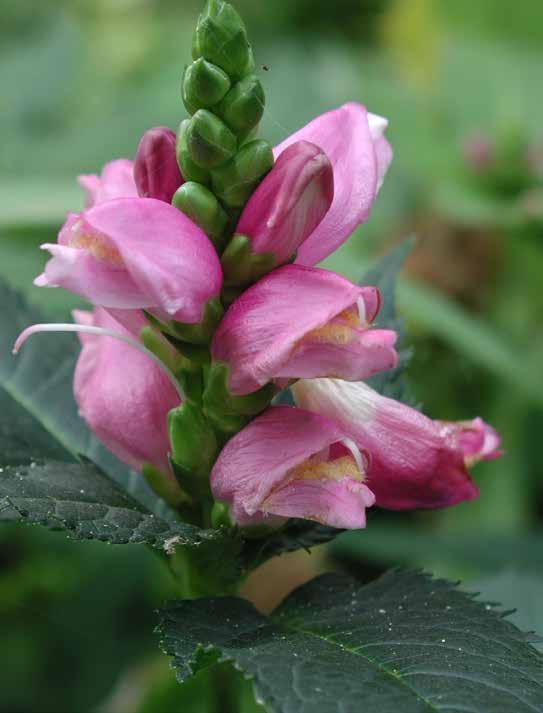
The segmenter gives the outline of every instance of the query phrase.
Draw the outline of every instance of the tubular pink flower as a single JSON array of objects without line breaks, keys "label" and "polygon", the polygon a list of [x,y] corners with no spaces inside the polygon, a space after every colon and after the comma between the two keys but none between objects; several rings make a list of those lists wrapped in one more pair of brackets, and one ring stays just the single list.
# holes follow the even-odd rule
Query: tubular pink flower
[{"label": "tubular pink flower", "polygon": [[244,235],[250,240],[252,252],[256,254],[274,253],[276,264],[280,265],[291,259],[300,246],[321,222],[332,204],[334,192],[334,178],[332,166],[326,154],[318,147],[306,141],[300,141],[291,145],[281,153],[273,168],[253,194],[244,209],[235,232]]},{"label": "tubular pink flower", "polygon": [[323,417],[300,409],[285,407],[271,407],[255,419],[228,442],[220,454],[211,474],[211,488],[215,498],[231,506],[234,519],[241,525],[251,525],[270,517],[303,518],[340,528],[363,528],[365,524],[365,509],[374,504],[374,495],[364,483],[364,465],[359,453],[348,440],[337,425]]},{"label": "tubular pink flower", "polygon": [[367,220],[371,207],[392,159],[392,149],[384,137],[387,121],[381,117],[369,114],[363,106],[355,103],[349,103],[318,117],[303,128],[289,137],[274,150],[277,159],[291,145],[300,141],[308,141],[321,148],[331,162],[334,175],[334,198],[330,209],[312,233],[299,248],[296,263],[312,266],[321,261],[341,245],[358,225]]},{"label": "tubular pink flower", "polygon": [[[16,342],[13,350],[16,354],[26,339],[34,333],[53,331],[78,331],[82,347],[74,375],[74,393],[80,415],[107,449],[132,468],[139,471],[145,463],[150,463],[163,473],[170,473],[168,454],[170,449],[167,427],[167,412],[179,405],[183,395],[173,375],[165,365],[104,309],[98,308],[94,312],[74,311],[75,324],[53,324],[35,325],[23,331]],[[137,333],[147,324],[141,313],[133,312],[132,325],[139,319]]]},{"label": "tubular pink flower", "polygon": [[350,380],[366,378],[379,371],[392,368],[397,365],[397,355],[394,349],[396,335],[393,331],[369,329],[379,309],[379,294],[377,288],[357,286],[337,274],[317,268],[309,268],[298,265],[287,265],[273,271],[242,294],[230,307],[215,333],[211,348],[213,359],[226,364],[230,369],[229,388],[232,393],[240,395],[251,393],[272,380],[332,376]]},{"label": "tubular pink flower", "polygon": [[158,318],[171,319],[186,323],[197,323],[202,320],[205,304],[219,295],[222,284],[222,274],[218,257],[213,246],[205,234],[181,212],[166,203],[153,199],[132,198],[112,200],[75,215],[70,214],[59,234],[58,243],[42,245],[52,254],[43,274],[34,281],[37,286],[61,287],[81,296],[96,305],[116,309],[131,309],[144,308],[152,311]]},{"label": "tubular pink flower", "polygon": [[170,129],[166,127],[156,127],[145,132],[140,141],[136,154],[134,166],[134,177],[139,196],[145,198],[153,198],[170,203],[175,192],[184,182],[179,169],[176,156],[176,134]]},{"label": "tubular pink flower", "polygon": [[479,418],[467,423],[451,424],[431,420],[416,410],[396,401],[382,396],[363,383],[352,384],[332,379],[317,379],[310,381],[299,381],[292,388],[295,400],[300,407],[323,415],[336,422],[355,443],[369,453],[368,485],[375,494],[377,504],[382,507],[396,510],[418,508],[436,508],[450,506],[476,497],[479,491],[470,478],[467,468],[482,459],[488,460],[499,456],[497,449],[500,440],[496,433]]},{"label": "tubular pink flower", "polygon": [[110,162],[105,165],[100,176],[93,174],[86,174],[78,176],[78,182],[82,188],[86,191],[86,208],[90,208],[101,203],[118,198],[125,198],[136,197],[138,194],[133,173],[133,163],[126,159],[119,159]]}]

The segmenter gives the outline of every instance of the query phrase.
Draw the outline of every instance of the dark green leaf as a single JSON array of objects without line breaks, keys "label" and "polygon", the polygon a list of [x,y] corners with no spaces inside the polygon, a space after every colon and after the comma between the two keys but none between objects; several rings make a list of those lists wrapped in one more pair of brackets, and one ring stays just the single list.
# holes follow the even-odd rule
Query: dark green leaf
[{"label": "dark green leaf", "polygon": [[395,330],[398,335],[397,348],[399,352],[400,360],[396,369],[380,373],[368,379],[367,383],[383,395],[401,400],[405,400],[405,385],[403,379],[403,374],[412,355],[412,350],[405,345],[406,337],[403,320],[398,317],[396,310],[396,287],[400,271],[414,243],[414,237],[406,240],[388,254],[376,265],[367,272],[362,279],[360,284],[377,286],[381,295],[381,305],[376,321],[376,327]]},{"label": "dark green leaf", "polygon": [[325,575],[296,590],[269,618],[257,612],[249,602],[234,598],[208,599],[173,603],[162,612],[160,631],[165,652],[172,656],[180,682],[218,660],[228,660],[254,679],[255,693],[273,713],[357,713],[361,711],[416,713],[458,710],[473,713],[519,713],[543,711],[543,658],[528,642],[529,637],[508,622],[498,612],[456,589],[452,584],[419,574],[392,572],[364,587],[352,580],[338,575]]},{"label": "dark green leaf", "polygon": [[304,549],[308,550],[314,546],[326,543],[335,538],[342,531],[335,528],[324,526],[311,521],[305,520],[292,519],[282,528],[262,539],[247,540],[244,545],[243,554],[244,561],[247,568],[252,569],[273,557],[284,553]]},{"label": "dark green leaf", "polygon": [[28,465],[2,467],[0,474],[0,519],[17,517],[30,523],[43,525],[51,529],[68,531],[77,539],[98,539],[115,544],[144,543],[167,550],[178,545],[197,546],[207,541],[224,539],[220,531],[204,531],[186,523],[172,522],[159,518],[121,490],[91,463],[32,462]]}]

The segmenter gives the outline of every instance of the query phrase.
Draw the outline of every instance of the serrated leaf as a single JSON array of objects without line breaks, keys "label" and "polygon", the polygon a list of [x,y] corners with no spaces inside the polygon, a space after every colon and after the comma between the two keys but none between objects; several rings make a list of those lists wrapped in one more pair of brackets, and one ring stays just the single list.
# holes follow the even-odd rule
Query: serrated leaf
[{"label": "serrated leaf", "polygon": [[268,618],[261,614],[248,602],[234,597],[175,602],[163,611],[159,630],[165,652],[171,656],[180,682],[217,660],[228,660],[254,679],[255,694],[271,713],[357,713],[362,710],[383,713],[428,713],[454,710],[475,713],[531,713],[543,710],[543,658],[527,641],[527,637],[492,608],[457,590],[453,584],[416,573],[392,572],[364,587],[349,578],[326,574],[299,588]]},{"label": "serrated leaf", "polygon": [[312,547],[326,543],[332,540],[343,531],[307,520],[292,519],[287,522],[285,526],[261,539],[246,540],[243,550],[243,558],[245,566],[249,569],[253,569],[273,557],[285,553],[303,549],[308,550]]},{"label": "serrated leaf", "polygon": [[92,463],[33,462],[29,465],[9,466],[0,469],[0,519],[15,517],[33,524],[39,524],[54,530],[65,530],[78,539],[96,539],[116,544],[143,543],[162,548],[178,545],[196,546],[206,541],[221,540],[224,535],[218,531],[205,531],[185,523],[171,522],[155,515],[119,488]]},{"label": "serrated leaf", "polygon": [[398,317],[396,309],[396,287],[400,271],[414,243],[414,238],[409,238],[402,243],[383,258],[364,275],[359,284],[376,286],[380,290],[381,304],[375,325],[379,328],[391,329],[397,332],[398,338],[396,347],[399,353],[399,364],[395,369],[379,373],[368,379],[367,383],[380,393],[388,397],[400,400],[405,400],[405,385],[402,377],[412,355],[412,350],[405,345],[406,338],[404,321]]}]

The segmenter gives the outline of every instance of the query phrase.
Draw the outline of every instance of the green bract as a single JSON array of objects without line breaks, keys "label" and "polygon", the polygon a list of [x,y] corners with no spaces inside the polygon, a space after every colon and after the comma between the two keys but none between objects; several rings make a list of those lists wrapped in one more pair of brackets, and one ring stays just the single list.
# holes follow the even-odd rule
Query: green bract
[{"label": "green bract", "polygon": [[212,172],[212,187],[214,192],[223,203],[232,208],[242,208],[254,191],[256,187],[273,166],[273,152],[269,142],[262,140],[256,140],[246,144],[227,162]]},{"label": "green bract", "polygon": [[218,249],[221,247],[223,237],[228,221],[228,216],[213,193],[201,184],[194,182],[185,182],[173,196],[172,204],[184,213],[205,232]]},{"label": "green bract", "polygon": [[187,147],[191,158],[197,166],[206,169],[211,169],[219,166],[233,156],[237,147],[237,141],[235,136],[221,120],[210,111],[202,109],[197,111],[189,121],[186,132]]},{"label": "green bract", "polygon": [[200,58],[187,67],[183,79],[182,92],[184,104],[191,115],[201,108],[209,108],[221,101],[231,87],[231,82],[227,74],[217,66]]},{"label": "green bract", "polygon": [[243,77],[254,68],[254,60],[251,48],[248,42],[244,24],[240,17],[231,5],[220,0],[208,0],[198,22],[194,37],[192,54],[194,59],[202,57],[222,68],[227,74],[236,79]]},{"label": "green bract", "polygon": [[177,159],[183,178],[188,181],[194,181],[206,185],[210,184],[211,180],[209,172],[197,165],[192,158],[188,150],[187,137],[187,132],[191,121],[187,119],[181,122],[178,130],[176,151],[177,155]]},{"label": "green bract", "polygon": [[217,108],[217,112],[224,120],[231,130],[241,136],[248,135],[259,123],[263,115],[265,103],[265,95],[259,79],[254,75],[249,75],[234,85],[222,100]]}]

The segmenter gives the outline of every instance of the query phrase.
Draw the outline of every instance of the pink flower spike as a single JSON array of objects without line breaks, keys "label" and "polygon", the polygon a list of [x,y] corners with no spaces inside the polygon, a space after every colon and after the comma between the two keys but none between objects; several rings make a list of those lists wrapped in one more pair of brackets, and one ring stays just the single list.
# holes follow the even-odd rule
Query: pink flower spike
[{"label": "pink flower spike", "polygon": [[382,396],[363,383],[349,383],[333,379],[301,380],[292,386],[295,401],[300,407],[334,420],[357,445],[369,453],[368,485],[375,494],[377,504],[382,507],[397,510],[417,508],[441,508],[476,498],[478,491],[468,474],[468,468],[478,460],[499,457],[497,449],[499,439],[495,431],[478,419],[470,423],[450,424],[431,420],[416,410],[396,401]]},{"label": "pink flower spike", "polygon": [[229,389],[239,395],[251,393],[273,380],[334,376],[350,380],[364,379],[379,371],[394,368],[397,363],[397,354],[394,348],[396,334],[389,330],[376,330],[369,328],[379,308],[379,293],[375,287],[360,287],[329,271],[297,265],[287,265],[273,271],[242,294],[230,307],[215,333],[211,348],[213,360],[227,364],[230,370]]},{"label": "pink flower spike", "polygon": [[336,424],[323,417],[298,409],[286,407],[272,407],[255,419],[228,442],[220,454],[211,474],[211,486],[214,497],[232,506],[232,515],[241,526],[250,525],[274,517],[309,519],[336,527],[353,529],[365,527],[365,509],[374,504],[374,496],[365,484],[360,455],[355,448],[356,458],[352,451],[353,445],[348,441],[344,445],[344,435]]},{"label": "pink flower spike", "polygon": [[275,257],[277,266],[287,262],[320,223],[332,204],[334,189],[333,169],[327,156],[320,148],[306,141],[300,141],[288,147],[278,158],[273,168],[250,198],[242,213],[235,232],[250,239],[252,253],[257,254],[273,253]]},{"label": "pink flower spike", "polygon": [[105,165],[100,176],[94,174],[80,175],[77,181],[86,192],[86,208],[90,208],[101,203],[118,198],[128,198],[138,196],[133,174],[133,163],[126,159],[120,159],[109,162]]},{"label": "pink flower spike", "polygon": [[145,198],[153,198],[170,203],[175,192],[184,182],[179,169],[176,156],[176,134],[170,129],[166,127],[156,127],[145,132],[138,146],[134,166],[134,177],[139,196]]},{"label": "pink flower spike", "polygon": [[42,247],[51,253],[52,259],[47,263],[44,274],[38,278],[38,286],[59,286],[81,296],[96,305],[117,309],[150,309],[157,317],[192,324],[201,322],[206,304],[219,295],[222,284],[222,272],[216,251],[204,232],[181,212],[166,203],[153,199],[131,198],[112,200],[85,211],[78,216],[69,215],[61,231],[56,245],[47,244]]},{"label": "pink flower spike", "polygon": [[321,261],[341,245],[350,235],[357,226],[367,220],[374,200],[392,159],[392,150],[384,137],[387,121],[381,117],[369,114],[363,106],[355,103],[350,103],[320,116],[289,137],[274,150],[276,160],[291,145],[300,141],[308,141],[321,148],[332,163],[334,175],[334,198],[330,210],[298,251],[297,263],[311,266]]}]

